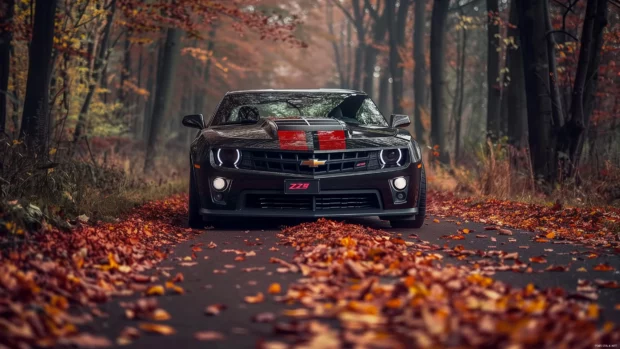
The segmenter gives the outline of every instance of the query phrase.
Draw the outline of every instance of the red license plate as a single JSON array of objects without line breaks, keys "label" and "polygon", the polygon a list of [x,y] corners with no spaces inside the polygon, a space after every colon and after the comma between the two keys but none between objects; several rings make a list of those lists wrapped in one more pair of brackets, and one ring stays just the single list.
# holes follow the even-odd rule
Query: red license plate
[{"label": "red license plate", "polygon": [[285,194],[319,194],[319,180],[284,180],[284,190]]}]

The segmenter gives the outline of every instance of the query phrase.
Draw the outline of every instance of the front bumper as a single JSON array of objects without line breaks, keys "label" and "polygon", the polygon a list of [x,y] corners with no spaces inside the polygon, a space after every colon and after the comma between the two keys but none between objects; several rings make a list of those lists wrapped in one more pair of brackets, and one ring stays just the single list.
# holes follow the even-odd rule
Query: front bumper
[{"label": "front bumper", "polygon": [[[216,217],[278,217],[301,218],[379,216],[387,218],[408,218],[416,215],[422,167],[422,163],[412,163],[402,168],[363,172],[342,173],[333,175],[303,176],[280,173],[222,168],[210,163],[202,163],[199,168],[193,168],[201,201],[201,214],[206,221]],[[321,191],[317,194],[285,194],[284,183],[286,179],[305,180],[319,180]],[[405,200],[396,199],[396,192],[391,184],[391,180],[400,176],[408,178],[408,184],[403,193],[407,194]],[[228,180],[229,184],[225,191],[221,192],[221,201],[215,198],[216,193],[211,184],[214,177],[221,177]]]}]

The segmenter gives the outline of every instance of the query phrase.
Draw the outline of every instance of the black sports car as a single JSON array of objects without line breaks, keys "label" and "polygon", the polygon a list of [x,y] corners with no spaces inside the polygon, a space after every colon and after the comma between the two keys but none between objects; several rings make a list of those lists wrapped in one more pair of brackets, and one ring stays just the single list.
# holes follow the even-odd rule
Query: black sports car
[{"label": "black sports car", "polygon": [[218,224],[232,217],[297,217],[301,218],[330,217],[378,216],[391,222],[392,226],[419,228],[423,225],[426,205],[426,178],[419,145],[403,127],[410,124],[409,116],[392,114],[388,122],[369,96],[362,92],[350,90],[321,89],[317,90],[264,90],[229,92],[224,97],[213,116],[206,122],[201,114],[184,116],[183,125],[200,130],[192,144],[190,154],[189,223],[191,227],[203,227],[205,222]]}]

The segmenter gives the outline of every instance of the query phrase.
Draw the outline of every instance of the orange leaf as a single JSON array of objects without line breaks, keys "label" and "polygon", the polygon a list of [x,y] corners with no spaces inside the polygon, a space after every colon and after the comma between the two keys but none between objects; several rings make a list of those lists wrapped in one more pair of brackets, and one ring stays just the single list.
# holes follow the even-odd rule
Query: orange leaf
[{"label": "orange leaf", "polygon": [[167,325],[160,324],[146,323],[140,323],[139,328],[146,332],[159,334],[164,335],[171,335],[176,333],[175,329]]},{"label": "orange leaf", "polygon": [[546,237],[546,238],[550,239],[554,239],[556,235],[556,233],[555,232],[551,232],[545,235]]},{"label": "orange leaf", "polygon": [[196,339],[200,341],[207,341],[222,340],[225,338],[224,335],[219,332],[211,331],[203,331],[199,332],[194,333],[195,340]]},{"label": "orange leaf", "polygon": [[615,268],[606,263],[602,263],[597,265],[592,268],[597,271],[611,271],[615,270]]},{"label": "orange leaf", "polygon": [[165,310],[160,308],[154,311],[151,317],[153,319],[151,320],[161,321],[165,321],[170,319],[171,317],[169,313]]},{"label": "orange leaf", "polygon": [[252,304],[264,302],[264,294],[261,292],[260,292],[255,296],[247,296],[244,298],[245,302]]},{"label": "orange leaf", "polygon": [[146,294],[147,295],[152,296],[150,295],[155,295],[159,296],[164,295],[165,291],[163,286],[159,285],[154,285],[156,286],[152,286],[147,289]]},{"label": "orange leaf", "polygon": [[400,308],[402,306],[402,302],[400,298],[395,298],[387,301],[385,304],[386,307],[394,309]]},{"label": "orange leaf", "polygon": [[281,285],[278,283],[273,283],[269,286],[268,293],[271,294],[277,294],[281,292]]},{"label": "orange leaf", "polygon": [[534,256],[536,257],[532,257],[528,260],[533,263],[547,263],[547,260],[542,256]]}]

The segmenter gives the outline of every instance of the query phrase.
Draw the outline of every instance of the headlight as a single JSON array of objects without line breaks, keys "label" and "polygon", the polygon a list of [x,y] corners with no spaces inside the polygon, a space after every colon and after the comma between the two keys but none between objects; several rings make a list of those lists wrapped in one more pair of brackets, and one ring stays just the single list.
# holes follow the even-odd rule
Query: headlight
[{"label": "headlight", "polygon": [[422,160],[422,154],[421,149],[418,143],[414,141],[412,143],[412,148],[411,162],[416,163]]},{"label": "headlight", "polygon": [[215,152],[215,158],[216,162],[219,166],[232,167],[237,167],[237,166],[241,159],[241,152],[237,149],[217,149]]},{"label": "headlight", "polygon": [[382,165],[392,166],[397,165],[395,166],[400,166],[403,159],[403,153],[401,149],[389,149],[387,150],[381,150],[379,156]]}]

